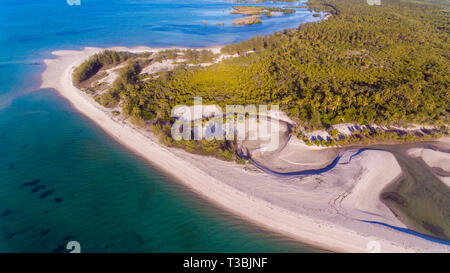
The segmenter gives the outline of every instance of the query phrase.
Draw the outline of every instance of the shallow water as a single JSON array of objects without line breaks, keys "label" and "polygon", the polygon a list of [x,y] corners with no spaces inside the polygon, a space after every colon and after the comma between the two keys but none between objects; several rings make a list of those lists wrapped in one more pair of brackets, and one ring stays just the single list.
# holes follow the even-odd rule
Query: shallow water
[{"label": "shallow water", "polygon": [[[122,147],[88,120],[72,109],[70,105],[53,91],[39,89],[43,58],[48,58],[51,51],[61,49],[79,49],[85,46],[97,46],[106,47],[118,45],[131,46],[206,46],[228,43],[297,26],[302,22],[317,20],[308,11],[299,10],[296,14],[268,19],[263,24],[246,27],[234,27],[230,25],[234,17],[223,11],[236,3],[222,1],[186,0],[140,0],[81,0],[81,6],[68,6],[65,0],[5,0],[0,3],[0,252],[63,252],[68,241],[79,241],[83,252],[298,252],[318,250],[256,227],[213,206],[174,181],[131,152]],[[223,27],[214,25],[216,21],[225,22]]]},{"label": "shallow water", "polygon": [[[450,242],[450,189],[441,181],[436,176],[421,158],[413,158],[407,155],[407,150],[415,147],[432,148],[439,144],[430,142],[426,143],[395,145],[379,145],[375,147],[391,152],[396,157],[397,161],[402,169],[402,177],[397,181],[387,187],[381,197],[382,201],[410,228],[421,233],[445,239]],[[448,152],[448,150],[442,150]]]}]

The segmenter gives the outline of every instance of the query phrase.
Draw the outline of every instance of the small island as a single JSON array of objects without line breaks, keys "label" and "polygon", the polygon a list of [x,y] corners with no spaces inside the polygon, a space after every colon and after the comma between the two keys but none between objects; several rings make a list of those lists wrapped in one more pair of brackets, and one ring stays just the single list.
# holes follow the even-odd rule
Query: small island
[{"label": "small island", "polygon": [[235,19],[232,23],[234,25],[250,25],[262,23],[261,16],[259,15],[251,15],[253,16],[248,16],[243,18],[239,18]]},{"label": "small island", "polygon": [[233,6],[233,10],[229,13],[234,14],[246,15],[246,17],[238,18],[233,21],[233,25],[251,25],[255,24],[262,23],[262,20],[260,19],[263,15],[267,17],[271,17],[275,14],[281,14],[279,15],[295,13],[296,11],[295,9],[285,8],[274,7],[262,6],[264,7],[258,6]]}]

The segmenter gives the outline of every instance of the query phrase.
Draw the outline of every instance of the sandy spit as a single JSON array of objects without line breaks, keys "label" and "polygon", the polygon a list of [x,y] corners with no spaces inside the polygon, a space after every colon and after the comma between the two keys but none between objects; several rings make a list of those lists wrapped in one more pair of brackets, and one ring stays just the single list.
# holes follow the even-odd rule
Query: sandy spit
[{"label": "sandy spit", "polygon": [[[128,123],[114,118],[90,97],[72,85],[71,75],[74,68],[91,55],[103,50],[99,48],[86,48],[81,51],[56,51],[52,53],[58,58],[45,60],[46,68],[42,75],[42,88],[51,88],[56,90],[72,104],[74,108],[94,122],[121,143],[209,200],[222,207],[252,222],[300,241],[325,249],[342,252],[367,252],[374,249],[370,247],[375,243],[381,252],[450,252],[450,247],[433,243],[380,226],[360,222],[361,213],[369,220],[389,219],[391,224],[401,225],[383,205],[379,200],[378,195],[383,186],[395,180],[401,171],[390,153],[379,151],[367,151],[350,162],[340,164],[327,174],[293,180],[285,180],[260,172],[247,170],[242,166],[161,146],[151,136]],[[134,51],[156,51],[161,49],[142,47],[130,49],[122,47],[112,49]],[[371,202],[365,203],[366,198]]]}]

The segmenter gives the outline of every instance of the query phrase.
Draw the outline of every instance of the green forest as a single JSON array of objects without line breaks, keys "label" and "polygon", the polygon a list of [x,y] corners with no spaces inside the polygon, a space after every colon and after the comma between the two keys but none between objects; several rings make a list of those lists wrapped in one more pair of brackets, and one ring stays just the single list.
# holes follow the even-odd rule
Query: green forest
[{"label": "green forest", "polygon": [[91,57],[75,69],[73,75],[73,84],[77,85],[87,80],[93,76],[103,68],[110,66],[114,66],[124,61],[128,60],[128,59],[133,56],[129,53],[123,52],[118,52],[110,50],[106,50],[102,52]]},{"label": "green forest", "polygon": [[170,111],[175,105],[184,104],[191,105],[194,97],[202,96],[204,104],[216,104],[223,106],[230,104],[276,104],[303,128],[310,130],[329,127],[334,124],[352,122],[359,124],[398,125],[419,124],[440,126],[446,134],[450,111],[449,76],[449,8],[447,3],[436,1],[382,1],[381,6],[369,5],[364,0],[311,0],[307,3],[310,10],[332,14],[326,21],[302,24],[296,29],[291,29],[225,46],[221,52],[225,54],[238,54],[239,57],[225,60],[207,67],[193,67],[181,66],[156,78],[137,81],[135,77],[128,77],[133,81],[124,88],[114,88],[114,96],[121,99],[123,114],[141,123],[151,120],[159,134],[168,134],[167,125],[171,120]]},{"label": "green forest", "polygon": [[[288,30],[225,47],[223,51],[227,53],[238,53],[242,56],[208,67],[186,68],[177,69],[163,77],[146,82],[134,90],[126,90],[126,106],[124,110],[129,112],[137,106],[141,117],[147,116],[149,112],[161,119],[170,120],[170,109],[177,104],[191,104],[193,96],[202,96],[204,102],[220,104],[277,104],[295,120],[317,128],[328,125],[345,122],[356,122],[360,124],[402,124],[413,123],[442,125],[449,121],[449,12],[440,5],[421,2],[386,1],[380,6],[368,6],[365,1],[347,0],[325,1],[312,0],[310,4],[317,10],[326,9],[334,14],[326,21],[301,25],[298,29]],[[256,50],[251,54],[244,54],[250,50]]]}]

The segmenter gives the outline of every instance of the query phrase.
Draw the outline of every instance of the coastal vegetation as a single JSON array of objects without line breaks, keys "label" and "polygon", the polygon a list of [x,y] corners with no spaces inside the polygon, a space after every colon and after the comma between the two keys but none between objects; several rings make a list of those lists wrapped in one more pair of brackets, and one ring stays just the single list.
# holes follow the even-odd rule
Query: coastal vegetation
[{"label": "coastal vegetation", "polygon": [[140,73],[142,64],[138,61],[134,60],[130,60],[124,67],[120,69],[118,77],[114,82],[111,88],[102,94],[96,97],[96,101],[102,105],[109,108],[116,107],[120,101],[120,95],[123,90],[134,90],[135,86],[139,81],[138,74]]},{"label": "coastal vegetation", "polygon": [[164,50],[160,51],[153,56],[153,60],[157,62],[160,62],[168,60],[173,60],[177,58],[181,52],[181,50],[177,49],[166,49],[168,50]]},{"label": "coastal vegetation", "polygon": [[[289,116],[306,128],[321,129],[337,123],[352,122],[360,124],[405,125],[412,123],[443,126],[449,122],[449,94],[448,55],[449,49],[446,22],[448,15],[439,5],[407,2],[387,2],[381,7],[374,8],[361,1],[348,1],[333,1],[333,7],[325,1],[312,1],[317,10],[327,9],[335,15],[324,22],[306,24],[295,30],[287,30],[264,37],[256,37],[250,40],[224,47],[222,52],[230,54],[236,53],[242,56],[208,67],[173,71],[168,77],[145,83],[136,94],[145,97],[144,101],[162,102],[169,107],[179,104],[189,104],[192,97],[201,95],[207,102],[221,105],[237,103],[242,104],[263,104],[278,103]],[[156,114],[163,119],[168,119],[168,109],[160,108]],[[242,54],[253,50],[254,54]],[[148,110],[141,105],[142,112]]]},{"label": "coastal vegetation", "polygon": [[178,49],[169,49],[158,52],[152,58],[154,62],[159,62],[171,60],[182,60],[182,63],[189,64],[211,63],[215,61],[218,56],[210,50],[202,49],[204,50],[188,49],[184,50]]},{"label": "coastal vegetation", "polygon": [[329,136],[326,138],[314,137],[310,137],[299,131],[293,131],[292,134],[305,142],[306,145],[312,145],[329,147],[333,146],[356,145],[360,144],[364,145],[385,143],[386,144],[400,143],[422,141],[430,140],[447,135],[447,127],[445,126],[430,130],[424,129],[410,130],[406,130],[383,128],[375,128],[368,126],[364,126],[364,128],[356,129],[349,135],[343,135],[338,130],[331,127],[327,129]]},{"label": "coastal vegetation", "polygon": [[[365,1],[351,0],[309,0],[308,5],[311,10],[332,13],[330,18],[319,23],[302,24],[298,29],[291,29],[266,36],[257,36],[252,39],[223,47],[221,53],[240,56],[208,66],[180,66],[171,71],[143,81],[134,80],[111,90],[102,100],[105,106],[117,105],[121,100],[124,115],[141,122],[151,121],[154,130],[165,137],[164,141],[172,145],[183,145],[187,150],[188,143],[169,143],[170,130],[165,129],[173,120],[170,114],[172,107],[179,104],[191,105],[193,97],[201,96],[204,103],[221,105],[234,104],[278,104],[298,126],[292,133],[307,143],[326,146],[385,141],[414,141],[447,134],[450,108],[449,75],[448,13],[443,5],[435,2],[385,1],[382,6],[369,6]],[[341,123],[352,123],[369,126],[373,125],[406,127],[411,124],[432,125],[439,129],[428,133],[404,133],[394,130],[367,129],[348,136],[337,135],[329,139],[313,140],[305,138],[304,132],[318,129],[332,131],[332,126]],[[175,59],[184,53],[186,63],[212,62],[213,54],[196,51],[162,51],[154,56],[155,60]],[[79,80],[99,69],[95,62],[92,69],[87,63],[81,70]],[[229,143],[225,145],[218,143],[216,148],[233,146]],[[125,76],[127,80],[136,78]],[[138,73],[139,69],[129,72]],[[201,150],[199,146],[192,150]]]},{"label": "coastal vegetation", "polygon": [[[402,5],[388,2],[382,7],[373,8],[360,1],[333,1],[341,13],[319,24],[306,24],[295,30],[290,30],[232,45],[235,54],[252,50],[256,53],[225,61],[210,67],[173,71],[167,79],[160,79],[145,85],[142,89],[162,90],[157,97],[158,101],[165,101],[170,105],[189,103],[190,98],[200,95],[209,102],[223,105],[232,103],[247,104],[278,103],[294,119],[312,128],[323,128],[333,124],[348,122],[355,122],[359,124],[402,124],[413,123],[443,125],[449,121],[449,91],[448,59],[449,45],[445,41],[448,36],[445,25],[448,17],[442,9],[434,5],[406,3]],[[233,53],[229,48],[224,48],[224,52]]]},{"label": "coastal vegetation", "polygon": [[184,63],[193,64],[207,63],[211,63],[215,61],[215,60],[218,56],[215,54],[210,50],[200,50],[188,49],[183,52],[183,54],[181,58],[184,59]]},{"label": "coastal vegetation", "polygon": [[95,75],[99,70],[107,66],[114,66],[125,61],[130,58],[132,54],[125,52],[119,52],[110,50],[106,50],[102,52],[91,57],[75,69],[73,75],[73,80],[74,84],[79,84],[84,81]]}]

